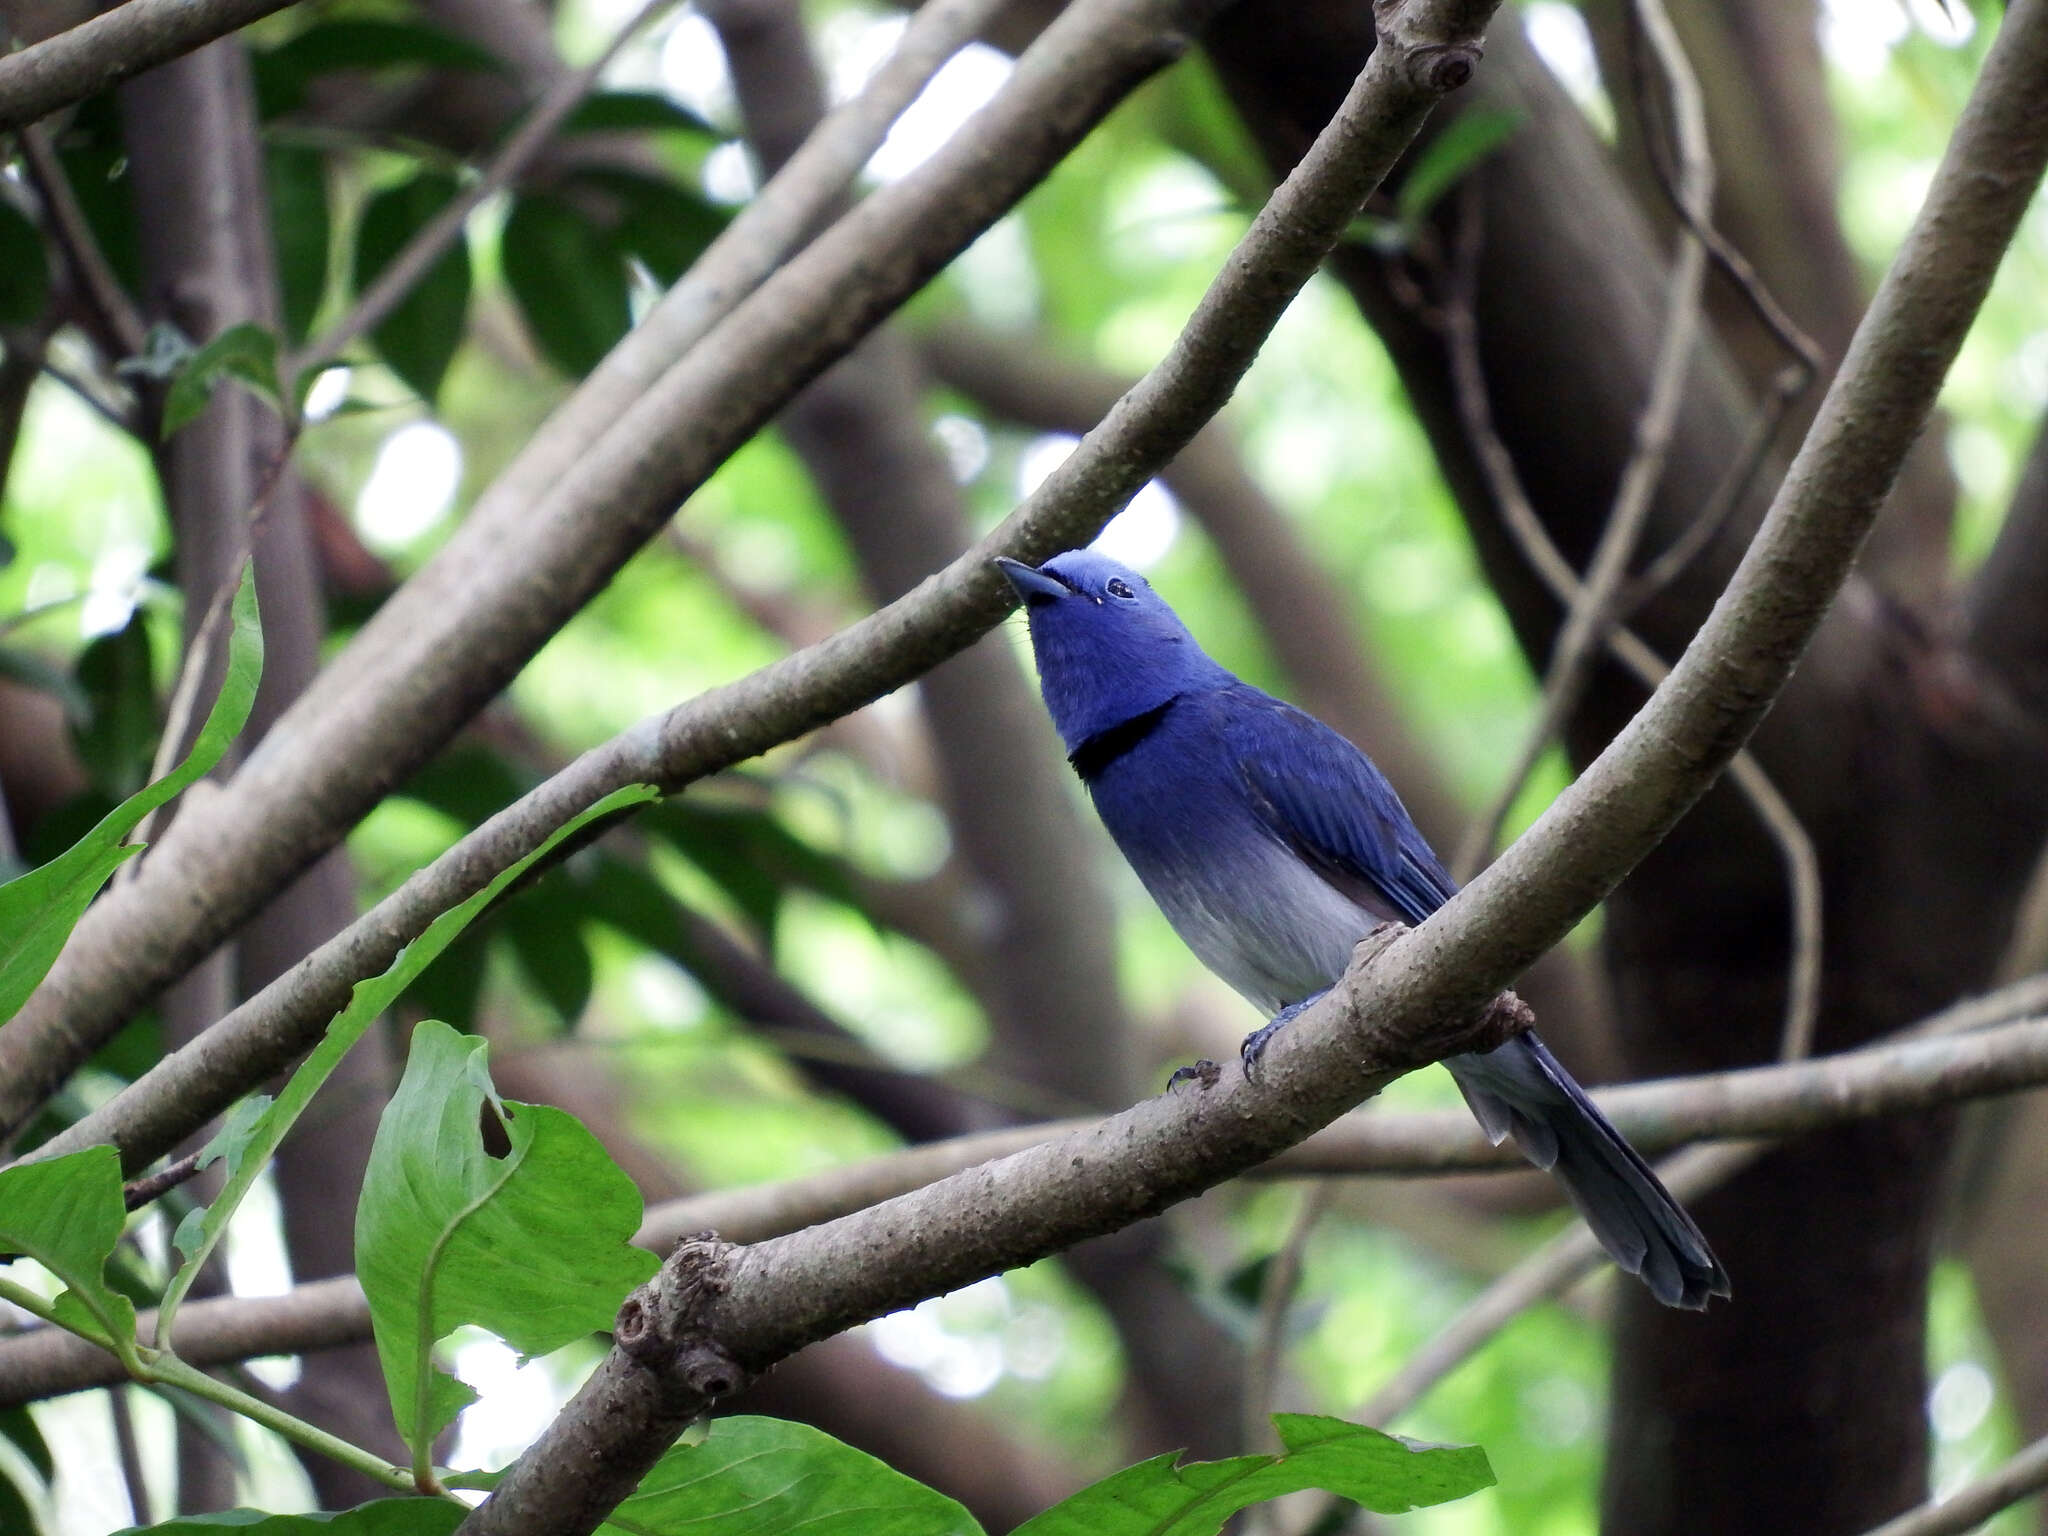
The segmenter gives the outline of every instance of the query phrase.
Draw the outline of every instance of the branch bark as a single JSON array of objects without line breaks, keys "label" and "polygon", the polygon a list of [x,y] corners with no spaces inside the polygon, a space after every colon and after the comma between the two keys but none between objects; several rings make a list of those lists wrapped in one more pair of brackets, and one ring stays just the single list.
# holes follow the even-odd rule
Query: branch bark
[{"label": "branch bark", "polygon": [[[1604,1114],[1648,1156],[1699,1141],[1786,1136],[1847,1120],[1928,1109],[1970,1098],[2022,1091],[2048,1082],[2048,1018],[2013,1019],[2048,1005],[2048,982],[2038,979],[1925,1022],[1911,1039],[1812,1061],[1598,1090],[1592,1095]],[[935,1143],[776,1183],[685,1196],[650,1207],[635,1242],[665,1252],[691,1234],[710,1230],[731,1242],[756,1243],[848,1216],[956,1174],[1058,1139],[1101,1130],[1094,1119],[1036,1124]],[[1351,1114],[1243,1174],[1251,1178],[1433,1174],[1518,1168],[1517,1154],[1488,1144],[1462,1113]],[[353,1275],[301,1284],[284,1296],[189,1302],[179,1315],[179,1354],[197,1366],[213,1366],[265,1355],[314,1352],[369,1338],[369,1315]],[[0,1408],[123,1380],[113,1356],[62,1330],[37,1329],[0,1341]]]},{"label": "branch bark", "polygon": [[0,130],[18,128],[235,31],[264,16],[285,8],[292,0],[127,0],[119,5],[50,38],[0,58]]}]

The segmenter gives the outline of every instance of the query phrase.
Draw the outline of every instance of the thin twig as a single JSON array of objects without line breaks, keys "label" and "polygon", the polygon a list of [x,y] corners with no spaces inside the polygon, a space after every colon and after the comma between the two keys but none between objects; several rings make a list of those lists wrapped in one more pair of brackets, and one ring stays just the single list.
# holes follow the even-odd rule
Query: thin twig
[{"label": "thin twig", "polygon": [[133,1522],[139,1527],[153,1524],[152,1508],[133,1419],[130,1389],[117,1387],[109,1395],[109,1406],[114,1428],[120,1468]]},{"label": "thin twig", "polygon": [[[1557,547],[1525,491],[1512,458],[1494,424],[1479,352],[1475,312],[1468,295],[1455,291],[1436,319],[1445,339],[1460,421],[1505,529],[1540,580],[1568,611],[1577,607],[1582,589],[1580,579]],[[1746,747],[1730,761],[1730,777],[1779,847],[1785,865],[1791,911],[1791,956],[1780,1054],[1803,1053],[1816,1027],[1823,953],[1823,910],[1818,857],[1811,839]],[[1606,635],[1607,650],[1647,688],[1657,688],[1671,668],[1631,630],[1617,625]],[[1481,825],[1460,851],[1459,868],[1479,862],[1496,833]]]},{"label": "thin twig", "polygon": [[1327,1178],[1307,1181],[1285,1238],[1266,1268],[1253,1344],[1246,1353],[1241,1448],[1248,1453],[1269,1449],[1274,1436],[1269,1418],[1278,1386],[1288,1316],[1299,1286],[1307,1244],[1334,1195],[1335,1183]]},{"label": "thin twig", "polygon": [[1932,1501],[1872,1529],[1865,1536],[1957,1536],[1975,1530],[1998,1512],[2048,1487],[2048,1437],[2037,1439],[1984,1478],[1972,1482],[1943,1498]]},{"label": "thin twig", "polygon": [[175,1160],[156,1172],[127,1182],[123,1186],[124,1206],[130,1213],[140,1209],[188,1181],[199,1171],[204,1149],[198,1149]]},{"label": "thin twig", "polygon": [[140,414],[132,401],[125,402],[103,395],[82,377],[61,364],[46,357],[42,366],[42,374],[67,389],[106,423],[127,436],[142,438],[146,431]]},{"label": "thin twig", "polygon": [[1630,583],[1620,609],[1625,618],[1672,582],[1708,546],[1746,492],[1791,408],[1819,374],[1825,360],[1819,345],[1792,319],[1745,256],[1682,195],[1654,117],[1655,94],[1649,86],[1639,30],[1631,9],[1625,31],[1632,85],[1647,158],[1656,182],[1678,220],[1704,246],[1710,258],[1792,360],[1774,376],[1752,422],[1748,439],[1706,505],[1682,534]]},{"label": "thin twig", "polygon": [[1797,362],[1780,369],[1751,420],[1744,443],[1703,507],[1675,540],[1655,556],[1642,572],[1627,582],[1617,603],[1624,621],[1677,579],[1714,540],[1750,489],[1794,403],[1810,383],[1813,374]]},{"label": "thin twig", "polygon": [[461,236],[469,214],[486,199],[512,183],[547,146],[628,41],[678,0],[646,0],[614,35],[596,59],[557,80],[509,136],[478,177],[468,183],[411,236],[335,324],[281,364],[280,377],[287,396],[291,396],[295,380],[332,362],[348,344],[383,323]]},{"label": "thin twig", "polygon": [[99,339],[109,354],[109,364],[142,352],[148,326],[113,271],[89,225],[44,126],[36,122],[19,130],[16,135],[30,178],[43,205],[43,211],[95,321]]},{"label": "thin twig", "polygon": [[[1539,713],[1495,799],[1467,834],[1456,859],[1458,876],[1468,879],[1496,844],[1504,821],[1550,741],[1576,709],[1617,614],[1620,593],[1662,475],[1700,329],[1707,251],[1692,229],[1710,218],[1714,177],[1699,86],[1659,0],[1636,0],[1636,12],[1662,66],[1673,105],[1680,170],[1679,201],[1693,215],[1680,235],[1667,283],[1666,316],[1631,454],[1622,471],[1615,500],[1551,655]],[[1468,186],[1460,238],[1458,303],[1471,307],[1467,287],[1476,280],[1478,212],[1475,186]]]},{"label": "thin twig", "polygon": [[[1486,1288],[1404,1363],[1399,1372],[1350,1416],[1382,1428],[1396,1420],[1517,1316],[1593,1272],[1606,1262],[1604,1250],[1589,1228],[1576,1221]],[[1658,1174],[1675,1198],[1689,1202],[1749,1165],[1765,1148],[1750,1142],[1694,1148],[1661,1164]]]}]

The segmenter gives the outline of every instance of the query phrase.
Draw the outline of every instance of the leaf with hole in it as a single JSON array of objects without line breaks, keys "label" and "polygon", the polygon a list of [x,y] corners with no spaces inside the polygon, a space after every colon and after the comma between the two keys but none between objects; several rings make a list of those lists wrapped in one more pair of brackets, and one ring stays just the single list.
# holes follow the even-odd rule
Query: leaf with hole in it
[{"label": "leaf with hole in it", "polygon": [[1253,1504],[1311,1489],[1325,1490],[1378,1513],[1396,1513],[1462,1498],[1496,1482],[1480,1448],[1425,1445],[1332,1417],[1276,1413],[1273,1418],[1284,1452],[1181,1464],[1173,1453],[1151,1458],[1092,1485],[1018,1527],[1013,1536],[1214,1536],[1232,1514]]},{"label": "leaf with hole in it", "polygon": [[464,1323],[486,1327],[524,1355],[544,1354],[611,1324],[625,1295],[658,1267],[654,1256],[629,1244],[641,1221],[642,1203],[633,1184],[575,1117],[555,1108],[500,1100],[485,1068],[486,1043],[431,1020],[416,1028],[404,1077],[381,1119],[366,1172],[356,1225],[356,1256],[397,1425],[422,1466],[436,1436],[475,1395],[431,1361],[433,1346]]},{"label": "leaf with hole in it", "polygon": [[107,1282],[106,1264],[122,1234],[126,1219],[119,1155],[111,1146],[97,1146],[60,1157],[18,1164],[0,1171],[0,1252],[27,1256],[40,1263],[68,1287],[56,1300],[52,1316],[63,1326],[103,1344],[131,1347],[136,1336],[134,1304]]},{"label": "leaf with hole in it", "polygon": [[140,848],[122,843],[148,813],[171,799],[218,763],[249,717],[261,671],[263,644],[252,570],[245,567],[233,603],[227,662],[220,692],[186,759],[164,777],[120,804],[73,846],[49,862],[0,887],[0,1024],[13,1016],[49,970],[83,912],[111,872]]},{"label": "leaf with hole in it", "polygon": [[755,1536],[801,1530],[807,1536],[981,1536],[981,1527],[959,1503],[810,1425],[742,1414],[713,1420],[700,1443],[679,1445],[668,1451],[599,1530],[619,1536]]},{"label": "leaf with hole in it", "polygon": [[[471,264],[466,240],[459,235],[412,287],[407,295],[370,333],[379,352],[399,378],[431,405],[463,336],[471,288]],[[355,244],[353,283],[358,294],[376,279],[409,239],[459,193],[453,176],[428,169],[371,197],[364,206]]]},{"label": "leaf with hole in it", "polygon": [[518,197],[504,226],[500,254],[505,277],[534,341],[554,365],[574,378],[589,373],[631,325],[629,278],[624,255],[614,237],[582,212],[556,197],[539,194]]},{"label": "leaf with hole in it", "polygon": [[33,221],[9,199],[0,195],[0,325],[27,326],[39,320],[48,302],[50,283],[48,260],[40,232]]},{"label": "leaf with hole in it", "polygon": [[350,1000],[273,1101],[261,1095],[241,1102],[205,1150],[205,1160],[223,1159],[227,1168],[222,1190],[209,1207],[190,1211],[174,1234],[174,1244],[186,1259],[166,1291],[159,1317],[159,1337],[170,1337],[178,1307],[223,1234],[230,1219],[286,1135],[343,1058],[368,1029],[493,902],[555,848],[590,825],[631,806],[659,798],[653,786],[632,785],[613,792],[567,821],[533,850],[496,875],[483,889],[435,919],[380,975],[355,984]]},{"label": "leaf with hole in it", "polygon": [[115,1536],[144,1536],[148,1533],[164,1533],[168,1536],[449,1536],[469,1513],[468,1507],[439,1498],[386,1498],[335,1513],[277,1514],[245,1509],[178,1517],[146,1527],[132,1527]]},{"label": "leaf with hole in it", "polygon": [[253,323],[246,322],[231,326],[186,358],[178,369],[165,396],[160,435],[166,439],[204,412],[219,381],[230,378],[240,381],[274,405],[282,402],[277,373],[279,343],[276,334]]}]

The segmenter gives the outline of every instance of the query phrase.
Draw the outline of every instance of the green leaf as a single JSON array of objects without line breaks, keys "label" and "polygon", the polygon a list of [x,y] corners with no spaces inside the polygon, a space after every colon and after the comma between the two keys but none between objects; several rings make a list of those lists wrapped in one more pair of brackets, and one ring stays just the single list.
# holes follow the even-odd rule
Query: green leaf
[{"label": "green leaf", "polygon": [[590,94],[572,112],[559,131],[565,134],[583,133],[678,130],[716,141],[721,137],[714,127],[689,109],[658,91],[603,91]]},{"label": "green leaf", "polygon": [[233,604],[227,666],[219,694],[187,758],[162,779],[135,794],[102,819],[84,838],[53,860],[0,887],[0,1022],[11,1019],[53,964],[80,916],[111,872],[140,848],[121,843],[146,815],[210,771],[246,723],[262,669],[263,645],[252,570],[245,567]]},{"label": "green leaf", "polygon": [[1522,125],[1522,114],[1512,109],[1471,109],[1457,115],[1424,147],[1400,187],[1396,200],[1400,223],[1411,231],[1418,226],[1440,198],[1502,145]]},{"label": "green leaf", "polygon": [[30,325],[41,316],[48,302],[50,281],[48,262],[40,232],[31,218],[4,196],[0,196],[0,325]]},{"label": "green leaf", "polygon": [[328,279],[331,233],[324,153],[305,146],[272,143],[265,146],[265,168],[284,329],[294,344],[305,339],[324,297]]},{"label": "green leaf", "polygon": [[73,742],[96,787],[117,800],[137,791],[146,782],[158,732],[157,705],[148,625],[138,609],[120,630],[95,638],[82,650],[76,665],[77,684],[88,703],[86,718],[73,732]]},{"label": "green leaf", "polygon": [[179,1305],[225,1231],[228,1222],[283,1139],[345,1055],[375,1021],[492,902],[560,844],[591,823],[631,805],[652,802],[660,792],[651,786],[626,786],[585,809],[463,903],[436,918],[418,938],[404,948],[384,973],[356,984],[349,1001],[273,1101],[261,1095],[241,1103],[205,1149],[207,1161],[224,1158],[228,1171],[221,1192],[209,1207],[189,1213],[179,1225],[173,1241],[186,1259],[166,1291],[158,1324],[160,1338],[170,1338]]},{"label": "green leaf", "polygon": [[623,253],[614,238],[577,210],[549,195],[528,195],[517,198],[503,230],[501,249],[503,271],[535,342],[553,364],[575,378],[587,374],[631,326],[630,285]]},{"label": "green leaf", "polygon": [[1453,1500],[1493,1485],[1495,1478],[1480,1448],[1424,1445],[1339,1419],[1314,1415],[1276,1414],[1272,1418],[1285,1449],[1281,1455],[1254,1455],[1180,1465],[1172,1452],[1139,1463],[1086,1488],[1017,1528],[1015,1536],[1213,1536],[1230,1515],[1253,1504],[1309,1489],[1323,1489],[1379,1513],[1396,1513]]},{"label": "green leaf", "polygon": [[172,381],[164,402],[161,436],[167,438],[205,411],[216,385],[224,378],[238,379],[275,405],[283,400],[276,373],[280,342],[273,331],[246,321],[226,329],[184,361]]},{"label": "green leaf", "polygon": [[469,1513],[466,1506],[439,1498],[392,1498],[376,1500],[344,1512],[282,1515],[246,1509],[180,1517],[145,1527],[131,1527],[115,1536],[142,1536],[143,1532],[178,1533],[182,1536],[321,1536],[448,1536]]},{"label": "green leaf", "polygon": [[981,1536],[981,1528],[960,1504],[811,1426],[765,1417],[735,1416],[713,1419],[702,1443],[679,1445],[669,1450],[599,1530],[619,1536],[769,1536],[800,1530],[809,1536]]},{"label": "green leaf", "polygon": [[435,1437],[475,1395],[431,1362],[432,1346],[462,1324],[483,1325],[525,1355],[543,1354],[610,1325],[625,1295],[655,1272],[655,1256],[629,1245],[643,1213],[637,1189],[575,1117],[553,1108],[501,1101],[485,1068],[486,1043],[431,1020],[416,1028],[406,1072],[380,1123],[365,1178],[356,1231],[356,1257],[399,1430],[423,1466]]},{"label": "green leaf", "polygon": [[33,1257],[67,1286],[55,1304],[54,1315],[62,1325],[91,1339],[131,1349],[135,1339],[135,1309],[130,1299],[108,1284],[105,1265],[122,1233],[126,1218],[119,1155],[112,1146],[99,1146],[44,1161],[20,1163],[0,1171],[0,1251]]},{"label": "green leaf", "polygon": [[664,178],[617,170],[590,170],[578,174],[577,183],[600,190],[617,202],[616,240],[621,247],[644,263],[656,280],[665,285],[675,281],[728,225],[732,213]]},{"label": "green leaf", "polygon": [[[471,264],[466,240],[458,237],[412,288],[407,296],[372,333],[373,342],[394,373],[431,405],[463,335],[471,287]],[[425,169],[407,181],[378,192],[366,202],[357,234],[353,273],[354,288],[360,292],[385,268],[413,234],[459,193],[456,179],[443,172]]]},{"label": "green leaf", "polygon": [[371,70],[403,67],[501,73],[506,66],[491,52],[454,34],[420,22],[361,17],[315,23],[281,46],[255,55],[252,60],[260,112],[265,119],[301,106],[310,82],[321,75],[341,70]]}]

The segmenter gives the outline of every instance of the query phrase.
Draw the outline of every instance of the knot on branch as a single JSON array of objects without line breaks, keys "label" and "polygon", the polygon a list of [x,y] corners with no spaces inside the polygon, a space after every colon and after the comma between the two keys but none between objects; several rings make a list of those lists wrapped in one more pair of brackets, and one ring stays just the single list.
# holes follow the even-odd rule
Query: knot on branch
[{"label": "knot on branch", "polygon": [[746,1384],[747,1373],[715,1337],[709,1324],[712,1311],[727,1289],[730,1256],[738,1250],[707,1231],[681,1240],[653,1279],[630,1295],[621,1307],[614,1325],[615,1344],[623,1354],[676,1390],[709,1401],[728,1396]]},{"label": "knot on branch", "polygon": [[1407,51],[1406,69],[1412,84],[1432,94],[1443,95],[1462,87],[1471,79],[1483,54],[1481,47],[1475,43],[1421,44],[1411,46]]}]

